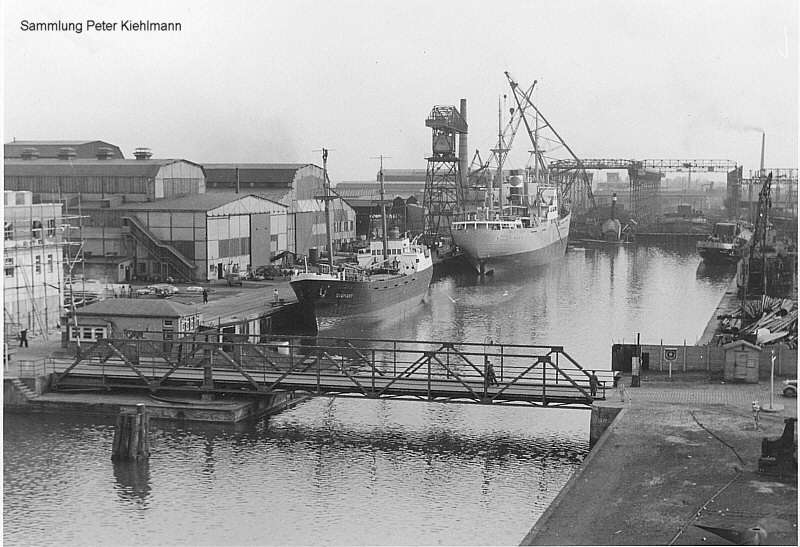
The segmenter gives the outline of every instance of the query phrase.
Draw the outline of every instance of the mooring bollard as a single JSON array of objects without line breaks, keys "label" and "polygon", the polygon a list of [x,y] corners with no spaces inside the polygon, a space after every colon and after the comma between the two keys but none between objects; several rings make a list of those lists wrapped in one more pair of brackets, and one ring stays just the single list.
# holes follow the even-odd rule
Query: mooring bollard
[{"label": "mooring bollard", "polygon": [[150,453],[149,432],[149,417],[144,404],[138,403],[135,411],[123,411],[118,415],[113,442],[112,455],[112,460],[140,460],[149,458]]}]

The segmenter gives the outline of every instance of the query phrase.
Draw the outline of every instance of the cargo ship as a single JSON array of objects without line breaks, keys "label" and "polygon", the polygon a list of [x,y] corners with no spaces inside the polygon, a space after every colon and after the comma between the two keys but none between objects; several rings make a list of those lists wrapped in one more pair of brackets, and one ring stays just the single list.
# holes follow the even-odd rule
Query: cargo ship
[{"label": "cargo ship", "polygon": [[[394,314],[401,314],[421,304],[430,284],[433,273],[433,260],[429,248],[407,237],[400,237],[399,231],[393,231],[392,238],[387,234],[383,182],[383,169],[381,165],[381,196],[382,240],[370,242],[369,248],[361,249],[357,256],[357,264],[347,263],[334,264],[331,252],[329,264],[319,264],[315,270],[307,270],[296,275],[290,284],[300,304],[313,313],[319,327],[320,319],[353,317],[366,318],[388,317]],[[323,157],[326,213],[330,194],[326,161],[328,153],[324,150]],[[328,249],[332,248],[328,229]]]},{"label": "cargo ship", "polygon": [[743,256],[749,246],[754,233],[741,222],[719,222],[714,225],[713,233],[706,239],[696,243],[696,248],[703,261],[709,264],[736,264]]},{"label": "cargo ship", "polygon": [[[550,178],[549,168],[544,155],[545,151],[539,145],[539,130],[550,129],[549,143],[558,142],[568,149],[530,99],[533,85],[527,93],[522,91],[513,79],[506,73],[516,100],[517,109],[512,109],[512,119],[504,132],[502,128],[502,108],[498,108],[498,145],[492,150],[496,165],[494,177],[488,177],[487,203],[451,223],[452,240],[481,274],[490,273],[496,268],[514,268],[541,265],[561,258],[565,254],[569,235],[571,215],[563,203],[558,184]],[[504,161],[510,149],[508,145],[513,139],[513,132],[507,138],[508,127],[519,127],[521,118],[525,123],[533,148],[530,164],[525,170],[504,172]],[[536,119],[530,121],[524,118],[526,109],[536,111]],[[499,188],[499,204],[495,205],[494,186]]]}]

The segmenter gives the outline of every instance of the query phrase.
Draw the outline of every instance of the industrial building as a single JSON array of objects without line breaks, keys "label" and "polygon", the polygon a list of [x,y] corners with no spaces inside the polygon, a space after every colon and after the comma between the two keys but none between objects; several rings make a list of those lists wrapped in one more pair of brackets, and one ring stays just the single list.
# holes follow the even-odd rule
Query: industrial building
[{"label": "industrial building", "polygon": [[[270,264],[277,256],[290,258],[317,254],[327,246],[323,192],[323,170],[312,164],[214,164],[206,167],[183,159],[154,159],[148,148],[136,148],[133,159],[122,159],[120,149],[103,141],[17,141],[6,144],[5,189],[31,191],[33,202],[63,203],[65,216],[70,218],[64,238],[71,242],[65,259],[78,265],[75,273],[116,282],[168,279],[200,281],[221,278],[229,271]],[[350,250],[355,239],[355,211],[333,192],[330,203],[333,250]]]},{"label": "industrial building", "polygon": [[[423,214],[422,205],[425,183],[423,170],[421,182],[384,182],[385,192],[386,208],[389,224],[389,228],[396,227],[402,232],[409,232],[412,236],[421,234],[423,230]],[[374,230],[380,226],[380,182],[339,182],[334,190],[354,209],[356,216],[356,237],[362,241],[369,237],[378,237]]]},{"label": "industrial building", "polygon": [[93,159],[100,153],[101,149],[107,149],[117,158],[124,159],[124,155],[118,146],[100,140],[88,141],[20,141],[15,140],[4,144],[4,158],[21,158],[25,156],[35,156],[39,158],[57,158],[62,154],[64,149],[70,149],[76,159]]},{"label": "industrial building", "polygon": [[246,272],[252,267],[269,264],[276,255],[287,248],[287,206],[259,196],[236,194],[194,194],[167,198],[150,202],[129,203],[97,213],[112,216],[119,215],[122,221],[121,232],[124,239],[129,237],[134,246],[132,254],[136,264],[136,276],[199,280],[222,279],[229,273]]},{"label": "industrial building", "polygon": [[59,324],[63,306],[62,291],[64,271],[63,237],[64,227],[61,203],[34,203],[30,191],[4,191],[4,281],[3,285],[4,329],[7,339],[16,335],[20,330],[27,329],[30,334],[45,333]]},{"label": "industrial building", "polygon": [[[326,235],[323,190],[324,169],[312,164],[263,164],[243,163],[239,164],[202,164],[206,174],[206,190],[209,194],[222,193],[232,194],[239,192],[251,194],[267,198],[288,207],[287,234],[287,246],[285,250],[297,256],[310,256],[327,247]],[[350,251],[356,238],[355,224],[356,214],[352,207],[339,196],[334,189],[331,194],[330,209],[331,235],[334,251]]]}]

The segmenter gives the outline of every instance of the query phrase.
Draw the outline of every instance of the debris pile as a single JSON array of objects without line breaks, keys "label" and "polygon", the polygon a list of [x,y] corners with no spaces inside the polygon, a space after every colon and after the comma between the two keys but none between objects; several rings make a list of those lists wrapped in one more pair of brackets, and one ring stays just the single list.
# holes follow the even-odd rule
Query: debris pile
[{"label": "debris pile", "polygon": [[755,344],[764,345],[780,341],[786,343],[788,347],[793,349],[797,348],[797,334],[798,312],[797,305],[793,300],[777,298],[767,296],[759,299],[747,301],[744,307],[744,322],[746,326],[742,329],[742,310],[740,309],[718,316],[721,332],[728,334],[738,334],[740,338],[755,336]]}]

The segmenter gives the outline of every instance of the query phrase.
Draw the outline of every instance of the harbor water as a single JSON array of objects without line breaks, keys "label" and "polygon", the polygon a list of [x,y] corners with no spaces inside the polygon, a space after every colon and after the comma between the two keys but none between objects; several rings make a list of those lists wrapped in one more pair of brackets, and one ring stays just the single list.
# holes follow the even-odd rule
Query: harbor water
[{"label": "harbor water", "polygon": [[[10,544],[167,544],[172,545],[341,544],[518,544],[588,452],[589,411],[578,410],[500,407],[390,400],[332,399],[323,396],[256,423],[229,426],[153,422],[152,455],[147,464],[111,464],[114,417],[4,415],[4,541]],[[697,270],[701,262],[692,247],[624,246],[571,247],[563,260],[525,272],[500,272],[482,278],[469,272],[444,271],[436,274],[424,304],[405,316],[364,324],[354,321],[331,326],[321,333],[355,337],[560,345],[584,367],[610,370],[612,342],[633,342],[638,334],[648,343],[694,344],[733,278],[733,270]]]}]

